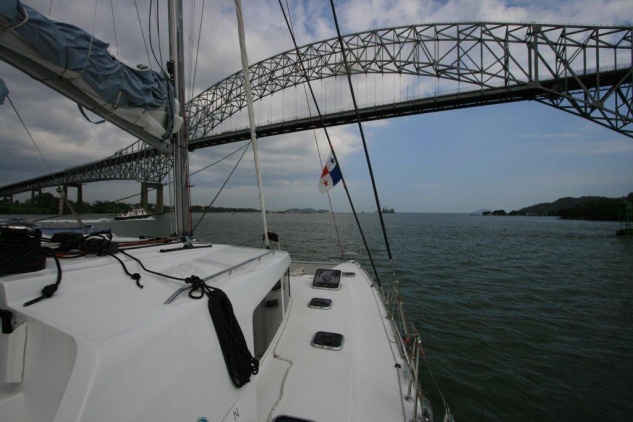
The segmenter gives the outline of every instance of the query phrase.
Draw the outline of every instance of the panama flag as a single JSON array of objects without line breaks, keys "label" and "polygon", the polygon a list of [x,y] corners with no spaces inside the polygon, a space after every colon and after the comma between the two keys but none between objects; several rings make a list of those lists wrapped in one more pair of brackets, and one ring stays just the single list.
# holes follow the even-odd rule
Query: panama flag
[{"label": "panama flag", "polygon": [[331,153],[324,167],[322,175],[319,182],[319,189],[322,194],[326,192],[338,183],[342,178],[341,172],[339,167],[332,153]]}]

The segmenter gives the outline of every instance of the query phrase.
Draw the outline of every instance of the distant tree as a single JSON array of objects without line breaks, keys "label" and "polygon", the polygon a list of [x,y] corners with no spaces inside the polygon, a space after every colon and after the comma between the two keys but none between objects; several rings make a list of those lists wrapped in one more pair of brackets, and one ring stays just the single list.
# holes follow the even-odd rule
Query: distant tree
[{"label": "distant tree", "polygon": [[125,212],[130,210],[131,205],[117,202],[105,201],[95,201],[91,207],[91,212],[97,214],[115,214]]},{"label": "distant tree", "polygon": [[618,221],[618,215],[617,211],[622,202],[622,199],[608,198],[602,198],[579,204],[573,207],[560,210],[557,214],[559,215],[561,219],[575,219],[598,220],[603,220]]}]

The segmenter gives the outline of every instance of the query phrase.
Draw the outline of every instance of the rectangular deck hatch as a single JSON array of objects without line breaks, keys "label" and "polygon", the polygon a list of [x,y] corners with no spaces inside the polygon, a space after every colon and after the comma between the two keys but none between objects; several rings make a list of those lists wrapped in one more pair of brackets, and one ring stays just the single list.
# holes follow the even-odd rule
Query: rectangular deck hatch
[{"label": "rectangular deck hatch", "polygon": [[327,349],[330,350],[340,350],[343,344],[344,338],[342,334],[322,331],[318,331],[313,337],[312,344],[314,347]]},{"label": "rectangular deck hatch", "polygon": [[336,290],[340,288],[341,274],[341,270],[323,269],[318,269],[315,274],[313,284],[313,288],[331,289]]},{"label": "rectangular deck hatch", "polygon": [[318,309],[330,309],[331,307],[332,301],[331,299],[323,298],[312,298],[309,303],[307,307]]}]

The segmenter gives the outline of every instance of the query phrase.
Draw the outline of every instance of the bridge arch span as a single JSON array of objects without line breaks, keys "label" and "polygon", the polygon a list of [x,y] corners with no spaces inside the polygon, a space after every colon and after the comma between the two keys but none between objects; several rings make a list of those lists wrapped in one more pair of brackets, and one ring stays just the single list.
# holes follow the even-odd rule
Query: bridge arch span
[{"label": "bridge arch span", "polygon": [[[416,25],[374,30],[342,36],[351,74],[396,74],[445,79],[484,91],[499,89],[532,88],[534,93],[530,98],[591,120],[633,138],[631,87],[633,83],[632,62],[632,27],[558,25],[473,22]],[[346,75],[338,39],[332,38],[300,47],[299,54],[290,50],[250,66],[254,101],[260,100],[290,87],[305,83],[306,78],[298,61],[299,57],[306,68],[307,78],[312,81]],[[215,128],[245,107],[242,72],[237,72],[207,89],[187,103],[187,117],[194,142],[210,136]]]},{"label": "bridge arch span", "polygon": [[[360,110],[361,119],[368,120],[511,101],[533,100],[585,118],[633,138],[633,26],[588,26],[473,22],[466,23],[426,24],[374,30],[343,36],[345,50],[352,74],[394,74],[436,78],[470,86],[473,90],[401,103],[391,103]],[[0,196],[62,184],[122,179],[160,182],[172,167],[171,157],[138,143],[103,160],[0,188]],[[304,84],[306,79],[297,58],[303,60],[310,82],[345,75],[345,71],[338,39],[333,38],[299,47],[299,57],[293,49],[250,66],[255,100],[260,100],[288,88]],[[186,114],[191,135],[190,149],[250,139],[249,129],[214,134],[214,129],[243,109],[245,105],[242,72],[237,72],[207,89],[186,104]],[[260,125],[257,132],[259,137],[315,128],[321,124],[312,117],[300,118],[296,115],[295,120]],[[325,116],[324,125],[334,125],[354,122],[357,115],[352,111],[344,111]]]}]

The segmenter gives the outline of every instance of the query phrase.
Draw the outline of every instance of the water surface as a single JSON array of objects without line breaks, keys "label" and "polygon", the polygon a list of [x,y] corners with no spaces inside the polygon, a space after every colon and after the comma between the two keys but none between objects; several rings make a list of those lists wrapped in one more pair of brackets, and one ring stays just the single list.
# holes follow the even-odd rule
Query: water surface
[{"label": "water surface", "polygon": [[[488,217],[459,214],[396,214],[384,215],[393,256],[396,277],[400,280],[408,311],[422,335],[427,361],[444,396],[458,421],[632,421],[633,415],[633,238],[616,238],[617,223],[561,220],[541,217]],[[362,243],[351,214],[336,214],[339,232],[348,242],[338,244],[331,214],[269,214],[268,229],[279,234],[281,247],[297,258],[340,257],[341,247],[356,260]],[[208,214],[196,230],[196,237],[218,243],[261,245],[261,214]],[[156,216],[149,220],[116,222],[106,216],[86,216],[86,220],[100,226],[109,226],[119,235],[166,235],[170,233],[170,216]],[[392,277],[376,214],[360,214],[383,285],[389,284]],[[441,420],[443,413],[442,399],[424,366],[422,385],[435,406],[436,420]]]}]

